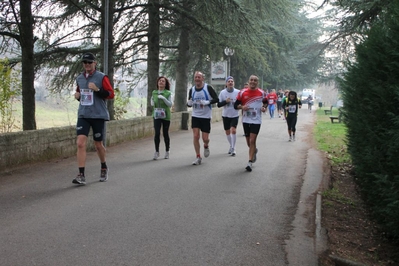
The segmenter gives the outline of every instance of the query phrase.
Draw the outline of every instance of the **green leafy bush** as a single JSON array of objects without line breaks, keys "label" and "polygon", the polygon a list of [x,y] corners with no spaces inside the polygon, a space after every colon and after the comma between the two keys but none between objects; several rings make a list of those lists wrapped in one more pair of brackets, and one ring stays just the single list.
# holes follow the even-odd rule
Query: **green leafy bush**
[{"label": "green leafy bush", "polygon": [[0,61],[0,132],[10,132],[17,128],[15,117],[13,114],[14,112],[13,105],[17,97],[17,96],[21,95],[21,85],[19,79],[17,78],[18,72],[11,69],[8,65],[8,60],[4,59]]},{"label": "green leafy bush", "polygon": [[399,6],[398,1],[394,1],[390,9],[380,21],[370,29],[364,41],[356,47],[356,61],[348,64],[348,71],[340,82],[344,102],[345,120],[347,127],[348,153],[350,153],[355,170],[357,179],[366,201],[370,206],[374,215],[389,235],[399,238],[399,173],[398,169],[399,161],[399,39]]}]

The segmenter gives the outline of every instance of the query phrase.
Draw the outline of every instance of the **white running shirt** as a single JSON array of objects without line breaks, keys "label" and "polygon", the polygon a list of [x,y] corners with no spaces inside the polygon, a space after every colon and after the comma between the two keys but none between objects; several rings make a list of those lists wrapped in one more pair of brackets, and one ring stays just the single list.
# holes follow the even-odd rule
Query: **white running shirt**
[{"label": "white running shirt", "polygon": [[229,98],[232,100],[230,102],[223,106],[222,115],[222,117],[234,118],[239,116],[239,110],[234,109],[234,103],[236,100],[239,90],[235,88],[234,87],[232,92],[230,92],[226,89],[228,88],[226,88],[222,90],[219,95],[219,102],[225,101],[228,97]]}]

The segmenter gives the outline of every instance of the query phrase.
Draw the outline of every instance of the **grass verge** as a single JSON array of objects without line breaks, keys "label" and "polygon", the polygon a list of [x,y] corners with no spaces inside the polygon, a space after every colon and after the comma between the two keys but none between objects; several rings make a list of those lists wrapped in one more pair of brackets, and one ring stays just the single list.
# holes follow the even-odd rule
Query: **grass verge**
[{"label": "grass verge", "polygon": [[[326,152],[333,165],[345,163],[350,163],[350,157],[347,152],[346,143],[346,127],[344,123],[331,123],[329,116],[324,114],[324,109],[322,108],[317,110],[317,121],[314,130],[314,134],[319,150]],[[336,108],[335,112],[338,112]]]}]

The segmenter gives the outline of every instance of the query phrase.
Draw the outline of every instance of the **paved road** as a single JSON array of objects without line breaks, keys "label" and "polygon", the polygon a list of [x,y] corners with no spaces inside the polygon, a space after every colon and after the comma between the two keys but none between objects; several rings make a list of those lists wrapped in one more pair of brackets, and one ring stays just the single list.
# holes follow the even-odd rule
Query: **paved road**
[{"label": "paved road", "polygon": [[[285,123],[281,118],[269,119],[268,115],[264,115],[262,128],[258,140],[258,158],[251,173],[244,171],[247,160],[247,149],[241,125],[238,130],[237,157],[227,156],[228,146],[221,122],[212,125],[210,149],[212,154],[198,166],[190,165],[194,158],[191,130],[171,133],[172,145],[170,159],[153,161],[153,140],[149,138],[109,147],[107,159],[110,170],[109,182],[98,183],[99,163],[95,153],[89,153],[86,170],[87,186],[77,186],[71,183],[77,172],[75,158],[69,158],[22,167],[0,177],[0,265],[213,265],[316,265],[314,246],[309,211],[313,211],[314,201],[304,203],[318,186],[319,178],[306,180],[306,166],[309,161],[309,154],[314,154],[309,143],[309,129],[313,124],[313,114],[304,109],[300,112],[296,142],[288,142]],[[316,160],[311,168],[318,169],[321,163]],[[306,189],[308,181],[311,189]]]}]

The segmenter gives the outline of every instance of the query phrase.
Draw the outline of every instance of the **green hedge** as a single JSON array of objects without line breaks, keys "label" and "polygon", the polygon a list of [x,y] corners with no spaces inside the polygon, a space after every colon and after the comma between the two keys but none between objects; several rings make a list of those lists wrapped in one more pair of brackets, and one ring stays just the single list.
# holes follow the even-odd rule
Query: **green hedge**
[{"label": "green hedge", "polygon": [[340,81],[344,104],[344,116],[347,129],[348,150],[351,156],[355,169],[357,179],[366,201],[370,206],[375,217],[389,235],[399,238],[399,6],[398,1],[394,1],[388,13],[376,24],[370,30],[364,41],[356,47],[356,61],[348,64],[348,71]]}]

